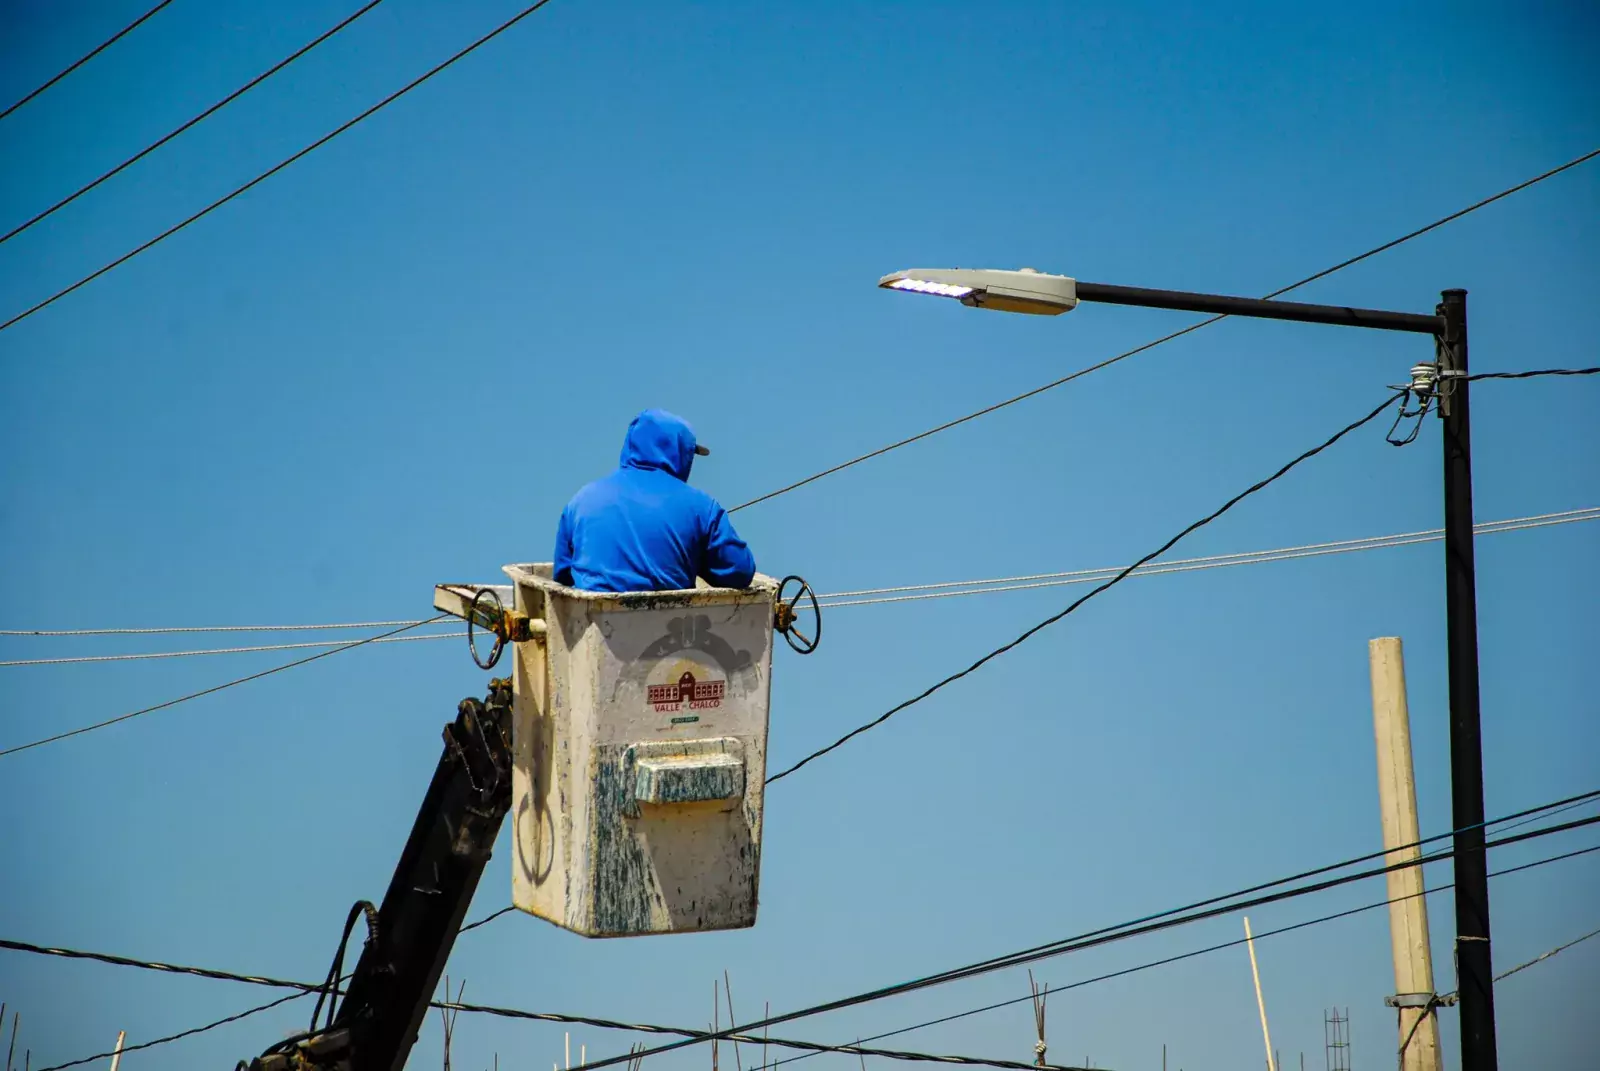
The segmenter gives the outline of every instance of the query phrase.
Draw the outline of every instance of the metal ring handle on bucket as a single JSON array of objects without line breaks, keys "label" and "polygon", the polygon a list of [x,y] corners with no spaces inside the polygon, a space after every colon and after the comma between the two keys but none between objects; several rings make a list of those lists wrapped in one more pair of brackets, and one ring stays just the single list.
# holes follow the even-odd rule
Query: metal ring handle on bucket
[{"label": "metal ring handle on bucket", "polygon": [[[806,655],[814,652],[820,642],[822,631],[822,620],[820,608],[814,591],[806,581],[797,575],[788,575],[780,583],[776,600],[775,627],[784,637],[789,646],[799,654]],[[814,623],[814,634],[810,636],[797,627],[799,605],[802,599],[808,599],[811,613]],[[786,599],[785,594],[792,582],[797,585],[794,595]]]},{"label": "metal ring handle on bucket", "polygon": [[492,669],[500,659],[505,643],[505,638],[502,634],[503,625],[492,630],[495,637],[495,643],[486,660],[480,657],[476,647],[474,627],[480,604],[486,595],[492,597],[494,603],[493,612],[495,622],[504,622],[504,605],[495,589],[485,587],[478,590],[474,596],[466,616],[469,652],[476,665],[485,670]]}]

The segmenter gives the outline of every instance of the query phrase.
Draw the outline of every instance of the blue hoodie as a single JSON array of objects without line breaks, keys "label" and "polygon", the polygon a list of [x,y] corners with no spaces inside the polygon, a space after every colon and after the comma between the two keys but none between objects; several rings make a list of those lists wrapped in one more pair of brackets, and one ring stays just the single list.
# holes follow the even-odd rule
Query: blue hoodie
[{"label": "blue hoodie", "polygon": [[713,498],[687,484],[696,448],[696,436],[686,421],[661,409],[648,409],[630,423],[617,471],[582,488],[565,508],[559,521],[554,558],[554,580],[584,590],[619,592],[693,588],[698,576],[719,587],[744,588],[751,584],[755,571],[754,557],[734,529],[724,509]]}]

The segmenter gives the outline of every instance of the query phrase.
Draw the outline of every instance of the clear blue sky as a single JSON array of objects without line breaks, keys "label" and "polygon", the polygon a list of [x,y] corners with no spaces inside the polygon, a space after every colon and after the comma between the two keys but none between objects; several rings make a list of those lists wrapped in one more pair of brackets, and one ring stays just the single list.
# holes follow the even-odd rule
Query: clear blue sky
[{"label": "clear blue sky", "polygon": [[[1051,379],[1189,322],[1181,315],[1089,305],[1062,319],[986,315],[873,289],[881,273],[913,265],[1037,266],[1099,281],[1256,294],[1310,273],[1600,145],[1593,10],[1360,4],[1304,12],[1289,5],[662,4],[560,0],[407,98],[173,239],[0,336],[4,628],[348,621],[425,616],[435,581],[497,578],[502,562],[547,558],[557,512],[575,487],[609,469],[628,419],[649,404],[684,413],[714,448],[695,481],[730,503]],[[594,944],[519,915],[462,938],[448,969],[481,1001],[693,1026],[709,1019],[712,979],[729,969],[742,1018],[810,1003],[1096,927],[1380,846],[1365,641],[1390,633],[1406,640],[1423,830],[1449,827],[1441,550],[1433,546],[1128,582],[1013,653],[778,786],[769,795],[760,924],[746,932]],[[0,933],[13,938],[305,979],[321,977],[350,901],[381,896],[439,751],[439,726],[485,682],[456,641],[368,648],[0,762]],[[1425,341],[1298,325],[1228,322],[737,516],[766,573],[803,572],[822,591],[1123,564],[1375,404],[1428,351]],[[451,5],[389,0],[341,36],[160,153],[0,249],[0,312],[8,317],[153,235],[367,106],[518,9],[516,0]],[[0,225],[9,228],[262,70],[357,6],[179,1],[0,125]],[[1484,538],[1479,548],[1487,802],[1492,815],[1600,786],[1594,653],[1600,646],[1600,530],[1578,525]],[[1600,165],[1595,163],[1304,290],[1304,299],[1429,311],[1443,287],[1469,288],[1476,369],[1593,365],[1600,253]],[[789,762],[1023,630],[1081,589],[837,610],[814,658],[779,653],[773,698],[772,761]],[[1050,1003],[1051,1058],[1125,1069],[1218,1069],[1261,1066],[1248,959],[1237,949],[1066,993]],[[1441,522],[1437,422],[1395,451],[1374,425],[1181,545],[1181,557],[1432,528]],[[0,997],[20,1009],[34,1067],[196,1025],[272,998],[267,990],[0,954]],[[1600,382],[1484,384],[1474,395],[1479,519],[1600,505]],[[1395,1044],[1386,918],[1378,911],[1261,943],[1268,1012],[1287,1067],[1321,1068],[1323,1009],[1350,1006],[1356,1067],[1387,1067]],[[289,659],[283,653],[0,671],[0,747],[137,708]],[[1600,947],[1591,942],[1506,982],[1498,992],[1503,1067],[1590,1067]],[[1600,856],[1495,882],[1496,965],[1508,966],[1600,925]],[[144,10],[145,0],[67,4],[0,4],[0,102],[20,96]],[[1027,992],[1014,972],[786,1027],[790,1035],[839,1042]],[[306,1021],[305,1002],[124,1062],[124,1068],[228,1067]],[[460,1018],[457,1067],[539,1066],[561,1057],[561,1028]],[[1025,1005],[895,1039],[907,1048],[1031,1059],[1031,1023]],[[1043,964],[1055,986],[1239,935],[1231,917]],[[227,636],[5,641],[6,659],[232,644]],[[1261,910],[1260,930],[1382,898],[1371,883]],[[1499,867],[1595,842],[1591,830],[1505,851]],[[471,917],[507,902],[506,850],[492,861]],[[1432,914],[1440,989],[1451,986],[1448,896]],[[591,1055],[621,1052],[630,1038],[578,1030]],[[662,1070],[706,1066],[698,1048],[651,1061]],[[412,1066],[439,1059],[435,1017]]]}]

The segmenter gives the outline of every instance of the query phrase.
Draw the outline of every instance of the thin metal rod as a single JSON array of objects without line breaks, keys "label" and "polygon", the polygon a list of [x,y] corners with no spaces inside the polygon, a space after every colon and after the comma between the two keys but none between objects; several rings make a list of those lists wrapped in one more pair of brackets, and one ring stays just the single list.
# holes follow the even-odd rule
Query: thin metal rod
[{"label": "thin metal rod", "polygon": [[1076,282],[1076,296],[1082,301],[1248,317],[1319,323],[1438,335],[1445,327],[1441,316],[1239,297],[1152,289],[1080,281]]}]

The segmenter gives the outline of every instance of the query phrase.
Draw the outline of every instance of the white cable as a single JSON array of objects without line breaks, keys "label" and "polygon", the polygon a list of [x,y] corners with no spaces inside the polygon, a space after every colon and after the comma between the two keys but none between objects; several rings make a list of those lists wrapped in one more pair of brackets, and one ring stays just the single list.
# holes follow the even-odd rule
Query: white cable
[{"label": "white cable", "polygon": [[306,631],[390,627],[421,623],[417,621],[397,620],[323,624],[222,626],[87,629],[73,630],[0,630],[0,636],[41,636],[45,637],[195,633],[232,632]]},{"label": "white cable", "polygon": [[[881,604],[1097,582],[1118,574],[1123,566],[1094,569],[848,591],[817,595],[821,604],[829,608]],[[1423,531],[1154,563],[1132,575],[1141,576],[1274,562],[1440,541],[1443,529]],[[392,621],[297,625],[185,627],[134,629],[42,630],[0,630],[0,635],[27,636],[147,635],[152,634],[250,631],[294,631],[363,628],[420,624],[412,621]],[[0,667],[135,660],[339,646],[343,641],[270,645],[169,652],[8,661],[0,662]],[[1477,536],[1600,519],[1600,507],[1585,508],[1482,523],[1473,526]],[[461,631],[373,642],[402,642],[463,636]],[[868,595],[891,596],[880,598],[854,598]]]},{"label": "white cable", "polygon": [[[1134,577],[1186,572],[1242,565],[1251,565],[1442,541],[1443,531],[1417,533],[1295,548],[1175,561],[1150,565],[1133,573]],[[1030,583],[1003,584],[1008,578],[965,583],[984,586],[963,587],[959,590],[929,590],[954,586],[945,584],[885,590],[920,591],[924,593],[820,603],[825,609],[914,601],[998,592],[1046,588],[1103,581],[1121,573],[1122,566],[1064,574],[1044,574],[1053,578]],[[1475,527],[1475,535],[1485,535],[1600,519],[1600,508],[1541,518],[1530,518],[1520,523],[1510,521],[1490,522]]]},{"label": "white cable", "polygon": [[[0,667],[126,661],[245,653],[345,646],[351,641],[333,641],[329,642],[312,642],[179,651],[5,661],[0,661]],[[366,642],[371,644],[420,641],[464,637],[465,631],[375,639]]]},{"label": "white cable", "polygon": [[[1394,541],[1435,541],[1443,537],[1443,528],[1423,531],[1314,544],[1268,550],[1245,552],[1164,562],[1160,566],[1185,565],[1212,562],[1234,564],[1233,559],[1252,559],[1264,555],[1284,555],[1304,551],[1326,551],[1332,553],[1348,550],[1370,549],[1362,544],[1376,544],[1375,549],[1392,545],[1405,545]],[[861,596],[1015,583],[1081,577],[1092,579],[1122,571],[1120,567],[1104,567],[1096,569],[1037,574],[847,591],[818,595],[818,600],[835,600]],[[1480,523],[1474,526],[1474,534],[1491,534],[1495,531],[1544,526],[1533,522],[1566,523],[1573,521],[1600,519],[1600,507],[1588,507],[1574,510]],[[1148,572],[1161,567],[1154,565],[1143,571]]]}]

